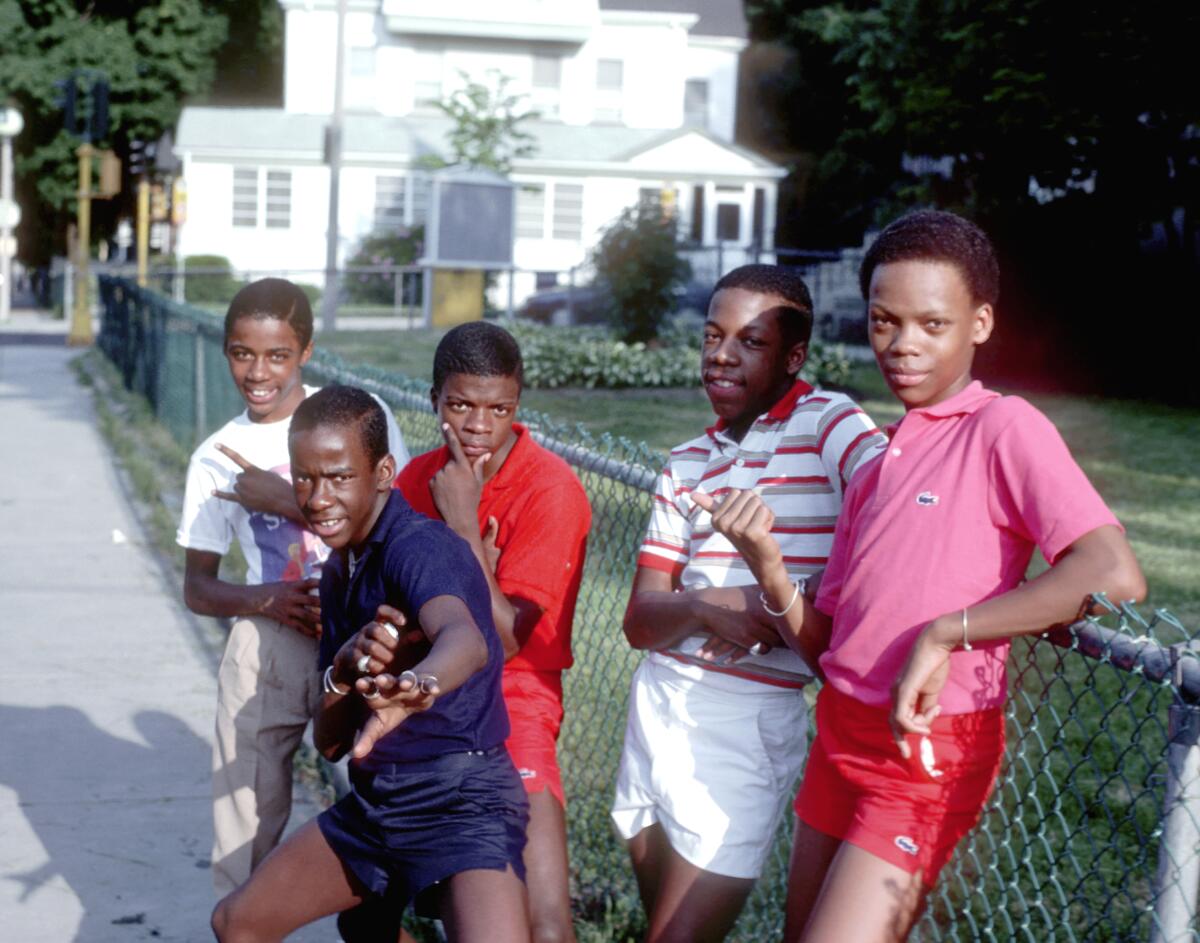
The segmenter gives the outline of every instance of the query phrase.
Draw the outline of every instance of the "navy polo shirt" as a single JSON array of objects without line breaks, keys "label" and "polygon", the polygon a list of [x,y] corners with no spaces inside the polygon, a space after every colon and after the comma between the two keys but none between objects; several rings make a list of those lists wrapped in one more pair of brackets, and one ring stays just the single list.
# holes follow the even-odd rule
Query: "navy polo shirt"
[{"label": "navy polo shirt", "polygon": [[490,591],[477,559],[466,542],[441,521],[434,521],[412,510],[399,491],[393,490],[361,550],[353,576],[349,576],[348,549],[335,550],[323,567],[320,588],[323,630],[318,661],[323,672],[344,643],[374,618],[378,606],[385,603],[404,612],[410,626],[416,626],[421,607],[436,596],[453,595],[464,601],[487,644],[487,664],[453,692],[439,696],[429,710],[412,715],[379,742],[362,762],[369,766],[429,758],[449,753],[488,749],[503,743],[510,732],[499,684],[505,656],[492,619]]}]

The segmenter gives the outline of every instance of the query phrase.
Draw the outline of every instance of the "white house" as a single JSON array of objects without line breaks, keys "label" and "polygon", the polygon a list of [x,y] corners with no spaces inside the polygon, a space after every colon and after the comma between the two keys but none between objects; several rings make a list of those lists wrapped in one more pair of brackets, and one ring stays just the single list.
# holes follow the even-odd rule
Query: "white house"
[{"label": "white house", "polygon": [[[706,247],[721,245],[727,269],[753,248],[772,250],[777,182],[785,170],[733,143],[738,57],[746,42],[741,0],[443,0],[434,5],[416,0],[349,0],[345,31],[344,130],[339,208],[340,258],[344,261],[366,234],[424,221],[430,185],[422,158],[447,154],[446,135],[452,124],[435,106],[464,82],[502,74],[540,116],[521,125],[535,137],[536,154],[512,163],[517,195],[514,265],[542,282],[583,262],[603,229],[622,209],[648,197],[674,203],[685,239]],[[175,142],[189,194],[188,218],[179,235],[178,252],[227,256],[238,270],[317,271],[324,269],[330,176],[324,157],[324,134],[333,106],[337,25],[336,0],[281,0],[287,20],[283,109],[184,108]]]}]

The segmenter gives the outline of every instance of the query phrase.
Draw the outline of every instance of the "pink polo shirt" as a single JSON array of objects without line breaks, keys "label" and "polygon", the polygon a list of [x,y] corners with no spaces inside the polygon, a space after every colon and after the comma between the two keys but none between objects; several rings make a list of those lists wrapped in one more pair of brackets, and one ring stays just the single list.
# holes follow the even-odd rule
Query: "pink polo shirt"
[{"label": "pink polo shirt", "polygon": [[[1019,397],[1002,397],[974,382],[953,398],[928,408],[911,410],[889,430],[890,445],[850,482],[816,605],[834,618],[830,648],[819,661],[831,685],[866,704],[890,705],[891,689],[919,632],[933,619],[1009,591],[1021,582],[1036,546],[1051,564],[1073,542],[1101,525],[1119,524],[1071,456],[1059,433],[1045,416]],[[939,701],[945,714],[963,714],[1004,704],[1008,640],[977,644],[971,652],[956,650],[951,656],[950,676]]]}]

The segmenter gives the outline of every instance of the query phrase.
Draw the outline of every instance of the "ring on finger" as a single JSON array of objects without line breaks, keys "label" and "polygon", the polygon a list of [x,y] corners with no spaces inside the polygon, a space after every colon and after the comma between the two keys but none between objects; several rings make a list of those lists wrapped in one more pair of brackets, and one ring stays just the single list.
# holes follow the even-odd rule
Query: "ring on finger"
[{"label": "ring on finger", "polygon": [[410,670],[404,670],[398,677],[398,683],[403,685],[406,680],[410,683],[412,689],[419,689],[421,682],[416,673]]},{"label": "ring on finger", "polygon": [[368,654],[364,654],[356,661],[356,668],[359,674],[363,675],[367,674],[369,669],[370,655]]},{"label": "ring on finger", "polygon": [[439,685],[438,679],[435,675],[429,674],[420,679],[419,688],[422,694],[433,694]]},{"label": "ring on finger", "polygon": [[382,696],[374,682],[372,681],[368,690],[361,695],[366,699],[376,699]]},{"label": "ring on finger", "polygon": [[767,647],[763,642],[759,641],[753,644],[749,649],[750,653],[757,656],[761,656],[767,652]]}]

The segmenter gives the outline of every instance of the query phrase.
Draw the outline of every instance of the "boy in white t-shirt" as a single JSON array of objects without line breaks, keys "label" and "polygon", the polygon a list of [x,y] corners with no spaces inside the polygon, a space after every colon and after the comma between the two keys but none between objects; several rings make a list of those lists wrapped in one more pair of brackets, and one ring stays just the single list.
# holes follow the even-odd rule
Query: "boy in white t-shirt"
[{"label": "boy in white t-shirt", "polygon": [[[234,619],[219,671],[214,772],[214,842],[212,864],[215,888],[221,897],[239,885],[278,842],[290,814],[293,757],[320,693],[316,670],[320,612],[316,586],[328,548],[306,528],[289,482],[288,432],[293,411],[314,388],[303,386],[300,370],[312,354],[313,317],[309,301],[298,287],[284,279],[266,278],[244,287],[232,300],[225,319],[225,352],[233,379],[248,408],[200,445],[191,457],[177,542],[186,549],[184,601],[197,614]],[[218,566],[235,538],[247,562],[246,584],[235,584],[220,578]],[[390,449],[400,467],[409,457],[390,410],[386,410]]]}]

